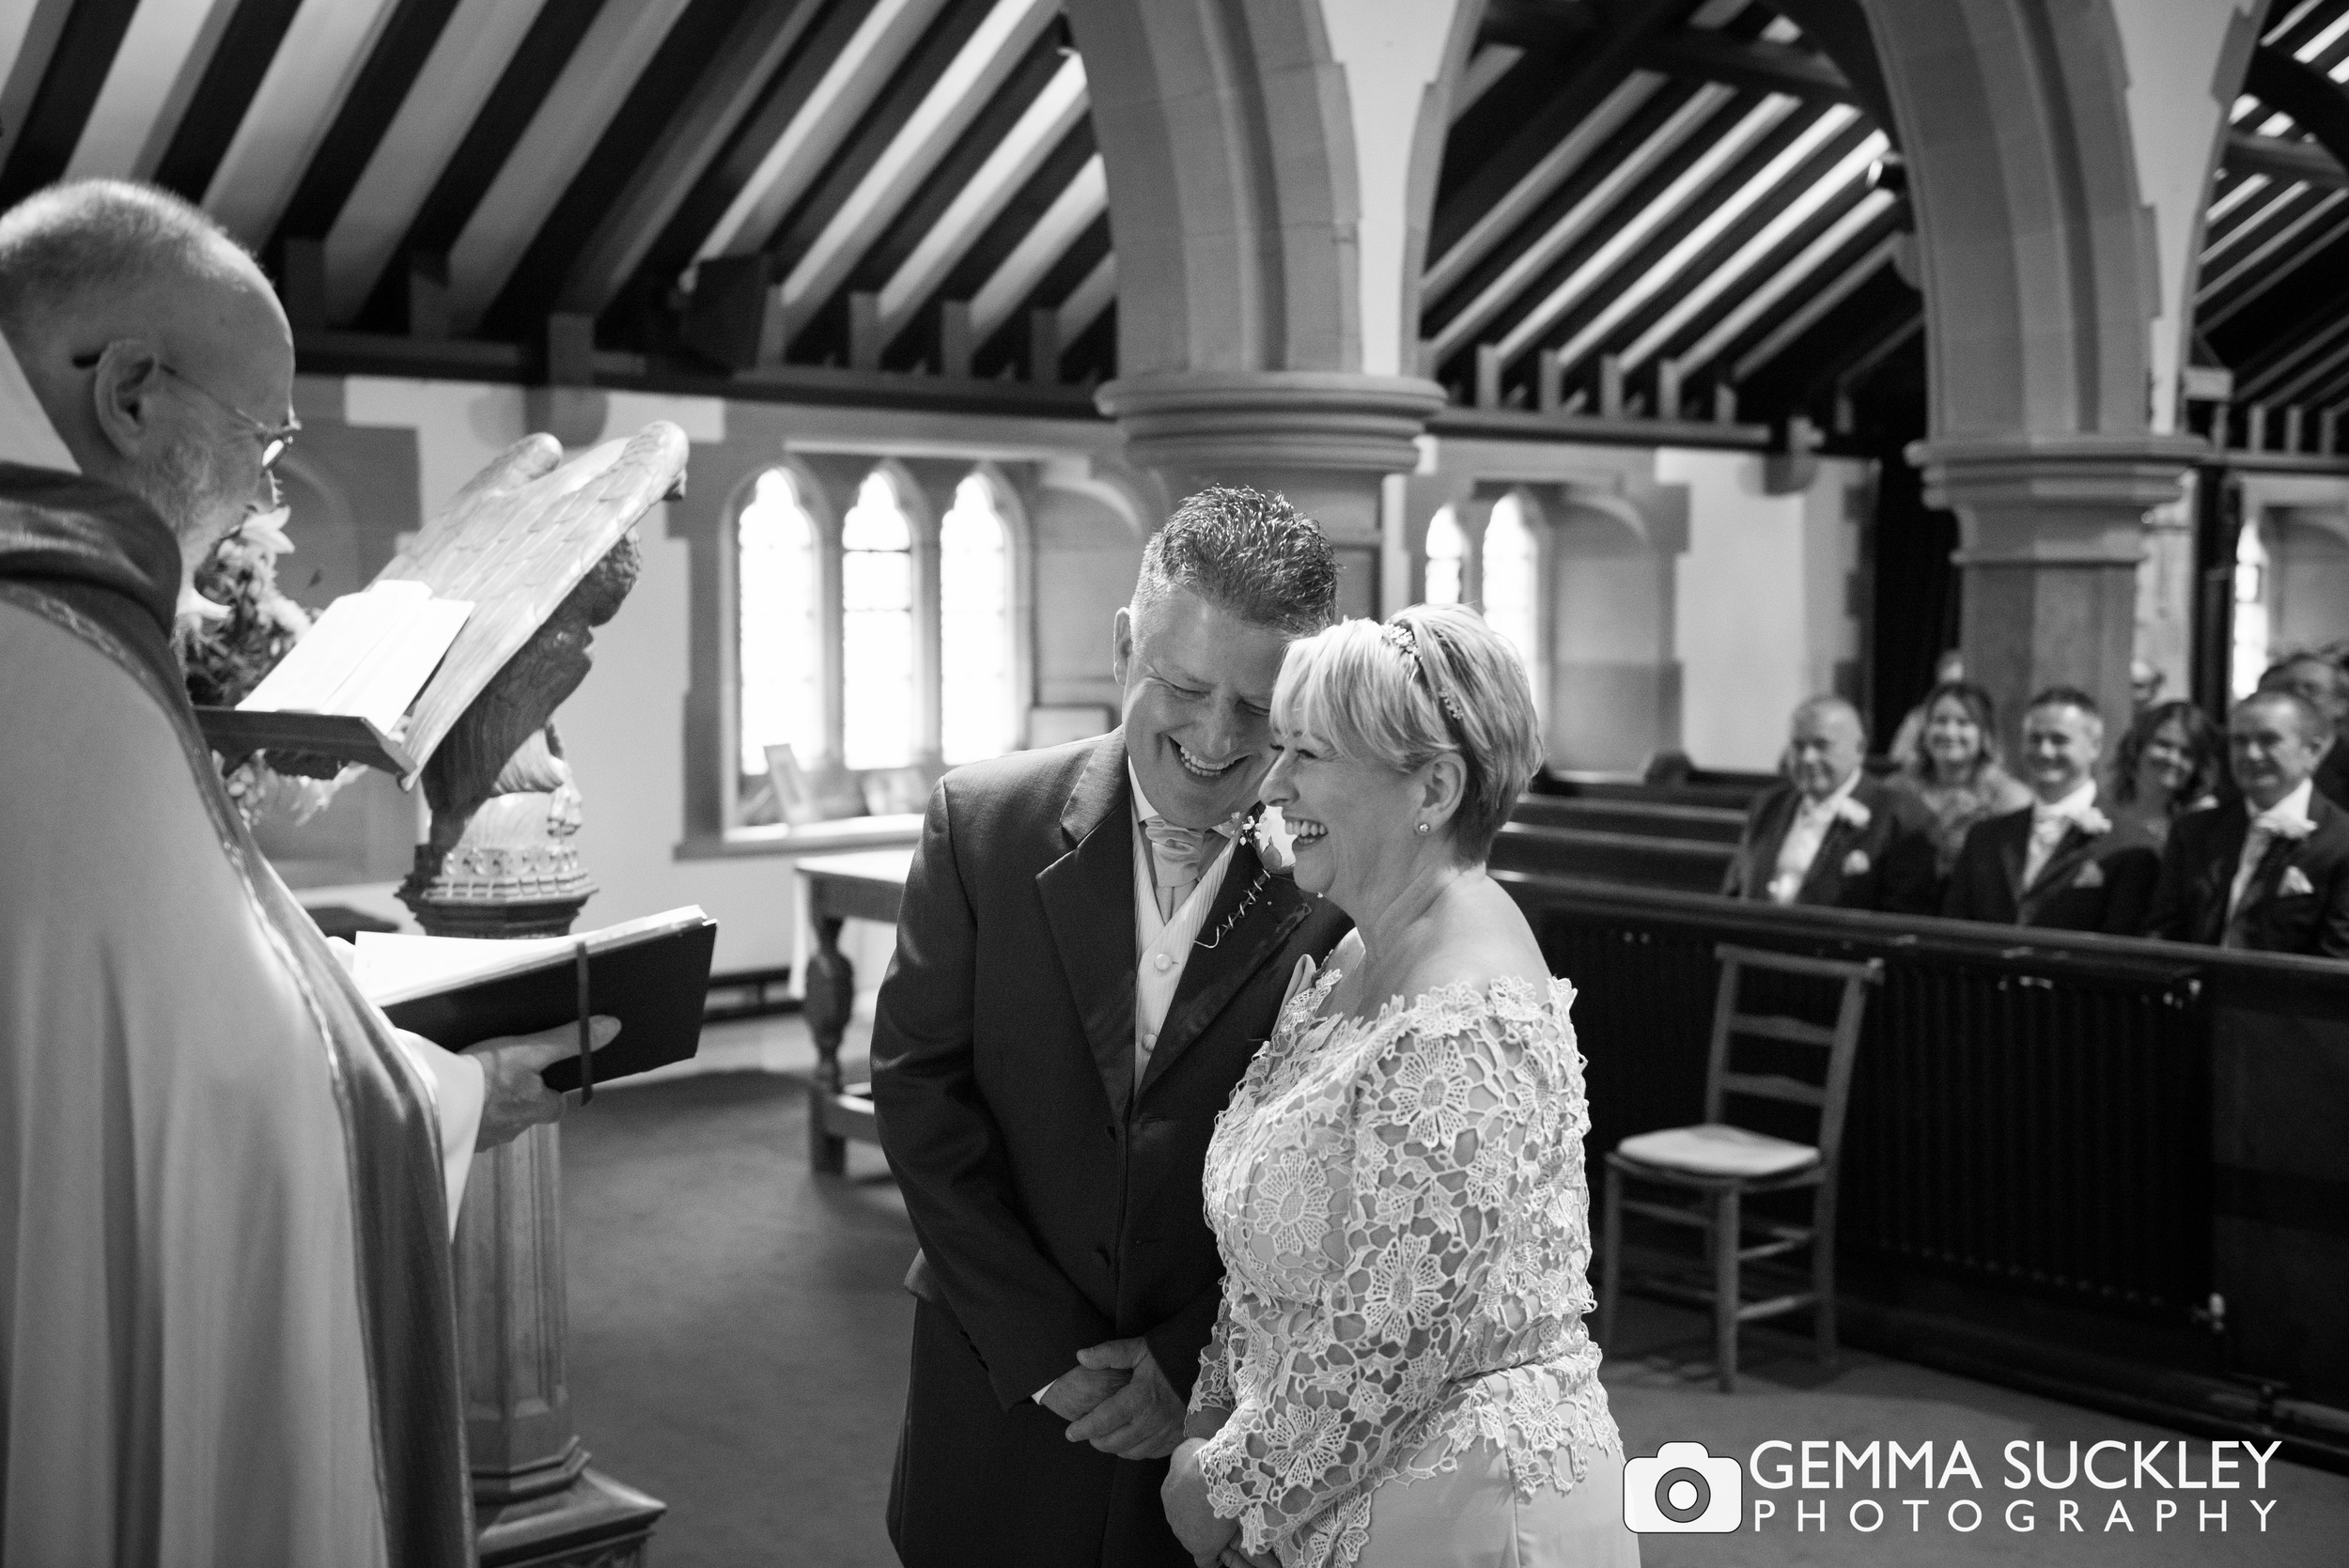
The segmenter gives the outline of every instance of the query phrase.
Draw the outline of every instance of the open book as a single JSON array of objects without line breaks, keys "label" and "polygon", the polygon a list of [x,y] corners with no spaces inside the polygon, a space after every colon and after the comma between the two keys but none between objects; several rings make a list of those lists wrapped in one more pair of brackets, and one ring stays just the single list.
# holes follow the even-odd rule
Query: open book
[{"label": "open book", "polygon": [[336,598],[255,690],[234,709],[199,708],[198,721],[209,741],[223,752],[272,749],[303,752],[368,764],[407,775],[415,766],[399,741],[406,716],[466,623],[472,603],[437,598],[428,584],[406,580],[381,579],[366,590]]},{"label": "open book", "polygon": [[[717,925],[697,907],[690,906],[576,936],[503,939],[360,932],[351,971],[362,991],[398,1025],[454,1051],[486,1041],[569,1024],[580,1016],[580,951],[585,952],[587,1010],[618,1017],[621,1033],[593,1056],[593,1081],[626,1076],[692,1056],[697,1048]],[[582,1080],[577,1060],[566,1060],[546,1070],[545,1080],[557,1091],[578,1087]]]}]

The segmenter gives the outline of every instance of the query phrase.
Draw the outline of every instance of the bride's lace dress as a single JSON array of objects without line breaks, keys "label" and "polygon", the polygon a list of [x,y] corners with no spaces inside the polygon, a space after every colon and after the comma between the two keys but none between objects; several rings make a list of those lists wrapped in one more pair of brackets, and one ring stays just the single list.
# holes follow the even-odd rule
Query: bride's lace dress
[{"label": "bride's lace dress", "polygon": [[1283,1564],[1350,1565],[1368,1538],[1372,1494],[1383,1482],[1445,1472],[1481,1440],[1501,1452],[1522,1500],[1543,1483],[1568,1491],[1595,1455],[1622,1452],[1581,1315],[1594,1304],[1587,1281],[1591,1249],[1581,1140],[1588,1126],[1581,1062],[1567,1016],[1575,991],[1563,980],[1444,986],[1367,1020],[1315,1017],[1341,972],[1333,968],[1291,1001],[1217,1124],[1206,1164],[1206,1205],[1227,1265],[1224,1296],[1191,1405],[1234,1412],[1199,1455],[1216,1514],[1240,1521],[1242,1546],[1254,1553],[1274,1543]]}]

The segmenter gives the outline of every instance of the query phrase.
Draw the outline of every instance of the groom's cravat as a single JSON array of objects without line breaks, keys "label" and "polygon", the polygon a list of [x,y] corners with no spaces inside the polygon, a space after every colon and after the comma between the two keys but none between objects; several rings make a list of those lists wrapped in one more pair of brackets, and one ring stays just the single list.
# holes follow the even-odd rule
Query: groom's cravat
[{"label": "groom's cravat", "polygon": [[1170,922],[1198,883],[1205,866],[1222,849],[1225,841],[1235,835],[1235,826],[1229,822],[1206,829],[1188,829],[1156,815],[1145,818],[1141,824],[1150,845],[1155,888],[1160,918]]}]

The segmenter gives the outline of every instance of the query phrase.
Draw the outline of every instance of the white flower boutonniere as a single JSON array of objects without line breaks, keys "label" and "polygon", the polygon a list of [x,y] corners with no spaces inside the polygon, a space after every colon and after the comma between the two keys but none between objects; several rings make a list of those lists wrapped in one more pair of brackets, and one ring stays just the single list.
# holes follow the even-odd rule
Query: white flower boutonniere
[{"label": "white flower boutonniere", "polygon": [[1264,805],[1248,826],[1260,861],[1267,869],[1278,875],[1289,875],[1295,869],[1294,835],[1286,827],[1278,806]]},{"label": "white flower boutonniere", "polygon": [[2296,844],[2306,839],[2314,830],[2314,822],[2306,818],[2297,818],[2287,821],[2257,824],[2267,831],[2272,838],[2292,844]]},{"label": "white flower boutonniere", "polygon": [[1846,796],[1837,801],[1834,808],[1834,815],[1837,820],[1847,824],[1856,830],[1864,831],[1872,821],[1873,813],[1866,805],[1850,796]]},{"label": "white flower boutonniere", "polygon": [[1867,875],[1873,863],[1864,850],[1853,850],[1843,862],[1842,873],[1846,877],[1856,877]]},{"label": "white flower boutonniere", "polygon": [[2085,834],[2092,837],[2101,836],[2110,831],[2113,825],[2108,817],[2092,804],[2080,812],[2074,819],[2075,825]]}]

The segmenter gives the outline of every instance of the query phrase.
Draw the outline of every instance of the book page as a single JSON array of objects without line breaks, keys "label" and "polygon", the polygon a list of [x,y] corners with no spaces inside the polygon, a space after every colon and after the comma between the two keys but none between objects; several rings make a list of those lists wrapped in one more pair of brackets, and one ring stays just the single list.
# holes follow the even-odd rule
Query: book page
[{"label": "book page", "polygon": [[552,964],[571,962],[574,949],[583,939],[594,954],[706,923],[708,918],[699,906],[688,906],[575,936],[518,939],[443,938],[394,933],[360,932],[357,937],[351,972],[364,994],[379,1006],[387,1006]]},{"label": "book page", "polygon": [[386,734],[392,734],[464,626],[473,607],[464,601],[435,598],[425,584],[385,580],[362,592],[337,598],[257,688],[239,706],[241,709],[353,715],[366,719]]}]

